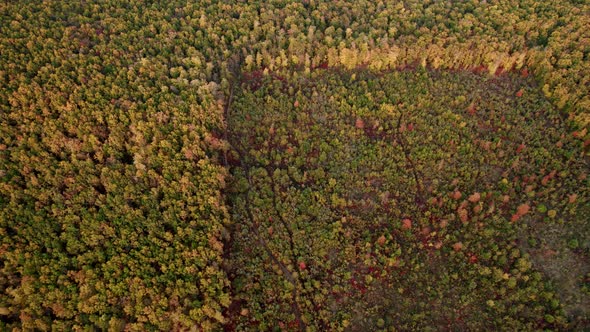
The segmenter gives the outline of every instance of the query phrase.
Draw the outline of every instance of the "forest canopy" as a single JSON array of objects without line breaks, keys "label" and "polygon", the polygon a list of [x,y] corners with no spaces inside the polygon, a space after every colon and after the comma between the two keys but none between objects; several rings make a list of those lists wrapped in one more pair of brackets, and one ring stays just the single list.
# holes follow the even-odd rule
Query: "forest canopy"
[{"label": "forest canopy", "polygon": [[590,327],[590,205],[589,196],[590,58],[589,3],[585,1],[277,1],[255,2],[225,1],[7,1],[0,3],[0,330],[102,330],[125,331],[166,330],[406,330],[471,329],[578,330]]}]

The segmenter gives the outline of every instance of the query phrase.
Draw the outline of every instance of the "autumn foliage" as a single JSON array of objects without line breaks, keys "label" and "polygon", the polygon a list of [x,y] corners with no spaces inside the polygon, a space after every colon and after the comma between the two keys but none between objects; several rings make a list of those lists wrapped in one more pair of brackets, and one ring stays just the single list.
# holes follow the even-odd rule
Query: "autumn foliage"
[{"label": "autumn foliage", "polygon": [[[580,271],[561,268],[557,263],[588,260],[588,159],[590,111],[587,13],[590,5],[583,1],[499,1],[461,2],[431,1],[366,1],[154,2],[105,0],[101,1],[3,1],[0,8],[0,331],[215,331],[290,330],[309,331],[377,330],[587,330],[588,285]],[[543,255],[550,244],[563,247],[559,255]]]}]

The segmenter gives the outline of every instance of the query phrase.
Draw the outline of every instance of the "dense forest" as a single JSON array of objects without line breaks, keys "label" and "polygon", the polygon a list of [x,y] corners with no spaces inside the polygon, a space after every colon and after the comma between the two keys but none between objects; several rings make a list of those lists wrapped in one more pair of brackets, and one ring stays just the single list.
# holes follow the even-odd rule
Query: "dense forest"
[{"label": "dense forest", "polygon": [[0,10],[0,330],[15,331],[220,331],[375,331],[582,330],[590,328],[590,5],[586,0],[554,1],[513,0],[433,1],[201,1],[46,1],[2,1]]}]

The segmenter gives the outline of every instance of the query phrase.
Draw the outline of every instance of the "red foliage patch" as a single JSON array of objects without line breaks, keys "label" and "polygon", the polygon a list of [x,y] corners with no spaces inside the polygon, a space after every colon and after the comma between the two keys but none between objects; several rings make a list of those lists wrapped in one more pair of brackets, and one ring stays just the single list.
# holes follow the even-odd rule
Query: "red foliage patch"
[{"label": "red foliage patch", "polygon": [[359,129],[363,129],[365,126],[364,122],[361,118],[357,118],[355,122],[355,127]]},{"label": "red foliage patch", "polygon": [[328,66],[328,62],[323,62],[321,63],[312,69],[326,69],[330,66]]},{"label": "red foliage patch", "polygon": [[463,223],[466,223],[469,219],[468,212],[467,210],[463,208],[459,208],[457,211],[458,214],[460,219]]},{"label": "red foliage patch", "polygon": [[365,294],[367,290],[367,288],[362,284],[358,282],[353,278],[350,281],[351,286],[355,289],[361,292],[361,294]]},{"label": "red foliage patch", "polygon": [[300,323],[298,319],[296,319],[291,321],[287,324],[287,328],[288,326],[289,330],[292,330],[299,329],[300,325]]},{"label": "red foliage patch", "polygon": [[487,68],[485,66],[481,65],[477,66],[472,68],[472,72],[476,74],[480,74],[486,72],[487,70]]},{"label": "red foliage patch", "polygon": [[522,204],[517,208],[517,212],[516,213],[521,216],[522,216],[528,213],[530,209],[530,206],[527,204]]},{"label": "red foliage patch", "polygon": [[472,103],[468,106],[467,111],[469,115],[474,115],[476,112],[476,108],[474,103]]},{"label": "red foliage patch", "polygon": [[495,72],[495,76],[499,76],[503,74],[504,72],[504,68],[503,66],[499,66],[496,70]]},{"label": "red foliage patch", "polygon": [[248,73],[244,73],[243,78],[243,82],[247,83],[251,91],[255,91],[259,89],[261,87],[262,83],[263,71],[261,70],[256,70],[258,71],[253,71]]},{"label": "red foliage patch", "polygon": [[402,229],[407,230],[408,230],[412,228],[412,221],[410,219],[406,218],[402,220]]},{"label": "red foliage patch", "polygon": [[480,193],[477,192],[473,194],[467,199],[472,203],[476,203],[479,202],[479,201],[481,197]]}]

